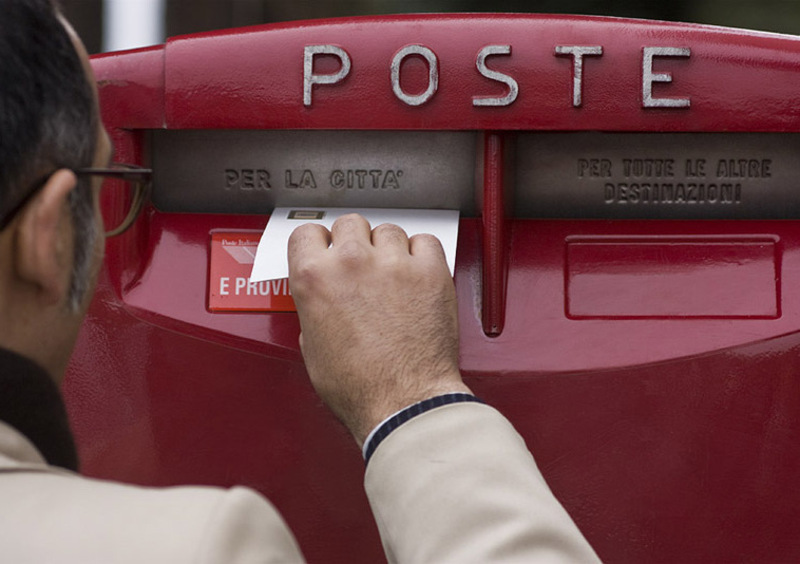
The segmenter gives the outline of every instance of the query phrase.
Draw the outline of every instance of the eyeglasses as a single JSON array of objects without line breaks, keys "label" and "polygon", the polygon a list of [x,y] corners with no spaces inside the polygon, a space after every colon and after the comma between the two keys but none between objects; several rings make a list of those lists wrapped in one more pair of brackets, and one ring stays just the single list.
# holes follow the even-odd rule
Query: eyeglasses
[{"label": "eyeglasses", "polygon": [[[104,183],[100,195],[100,207],[104,223],[105,237],[112,237],[120,234],[127,230],[138,216],[148,195],[153,170],[126,163],[113,163],[109,168],[80,168],[72,170],[77,177],[88,176],[99,176],[118,181],[110,183]],[[45,184],[50,177],[51,173],[36,183],[34,188],[27,194],[4,217],[0,218],[0,231],[6,228],[11,221],[16,215]]]},{"label": "eyeglasses", "polygon": [[114,163],[108,168],[80,168],[72,171],[78,176],[98,176],[118,181],[111,183],[104,183],[100,195],[100,207],[104,223],[105,237],[112,237],[121,234],[131,226],[140,213],[149,191],[151,183],[152,170],[131,164],[123,163]]}]

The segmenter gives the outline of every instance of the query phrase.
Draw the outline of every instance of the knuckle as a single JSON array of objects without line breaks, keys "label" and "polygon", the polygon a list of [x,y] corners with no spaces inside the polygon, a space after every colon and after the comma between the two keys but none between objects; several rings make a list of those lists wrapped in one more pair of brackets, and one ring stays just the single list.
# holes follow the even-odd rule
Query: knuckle
[{"label": "knuckle", "polygon": [[302,296],[316,286],[323,279],[322,266],[317,258],[304,257],[304,258],[289,262],[289,282],[294,296]]},{"label": "knuckle", "polygon": [[400,244],[407,244],[408,240],[408,236],[404,230],[398,226],[393,224],[385,223],[376,227],[373,231],[373,240],[379,243]]},{"label": "knuckle", "polygon": [[402,228],[395,224],[389,223],[384,223],[377,226],[374,230],[375,232],[379,232],[383,234],[394,235],[401,235],[405,236],[405,232]]},{"label": "knuckle", "polygon": [[335,247],[340,260],[347,264],[353,265],[364,261],[367,255],[365,247],[358,241],[349,239],[340,243]]},{"label": "knuckle", "polygon": [[305,248],[305,244],[321,237],[327,237],[327,229],[319,224],[303,224],[294,229],[290,235],[288,241],[289,254],[300,252]]},{"label": "knuckle", "polygon": [[316,268],[312,261],[306,260],[298,260],[291,264],[289,272],[293,287],[299,283],[304,283],[308,280],[314,278],[316,270]]},{"label": "knuckle", "polygon": [[401,257],[394,254],[387,254],[380,257],[380,267],[387,275],[400,276],[404,279],[412,277],[414,273],[413,269],[413,265],[408,264],[408,261]]},{"label": "knuckle", "polygon": [[333,226],[341,230],[348,230],[356,228],[360,224],[366,223],[366,221],[363,217],[358,214],[354,213],[350,213],[340,217],[334,222]]},{"label": "knuckle", "polygon": [[294,229],[290,235],[290,241],[304,238],[311,234],[315,226],[314,224],[302,224]]},{"label": "knuckle", "polygon": [[431,234],[425,233],[421,233],[415,235],[411,238],[415,244],[419,244],[425,248],[441,248],[441,243],[438,238]]},{"label": "knuckle", "polygon": [[435,236],[428,234],[418,234],[413,237],[410,244],[413,254],[431,266],[446,265],[446,256],[440,240]]}]

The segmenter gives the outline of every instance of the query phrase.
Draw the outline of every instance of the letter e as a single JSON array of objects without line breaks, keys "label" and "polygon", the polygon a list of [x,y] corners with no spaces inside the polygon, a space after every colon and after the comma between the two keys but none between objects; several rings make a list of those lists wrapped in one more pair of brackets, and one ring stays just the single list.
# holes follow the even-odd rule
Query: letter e
[{"label": "letter e", "polygon": [[642,88],[644,108],[689,108],[691,104],[690,98],[654,98],[652,94],[653,83],[657,82],[666,83],[672,83],[672,75],[669,73],[653,73],[653,58],[657,56],[660,57],[691,57],[691,51],[689,48],[667,47],[643,47],[643,81]]}]

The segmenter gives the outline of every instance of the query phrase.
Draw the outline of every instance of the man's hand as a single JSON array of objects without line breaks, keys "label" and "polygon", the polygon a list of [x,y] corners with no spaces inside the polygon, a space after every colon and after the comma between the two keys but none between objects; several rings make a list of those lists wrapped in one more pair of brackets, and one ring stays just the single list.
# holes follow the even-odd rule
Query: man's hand
[{"label": "man's hand", "polygon": [[374,427],[391,414],[418,401],[449,392],[471,392],[463,383],[458,368],[458,327],[455,291],[440,242],[432,235],[417,235],[409,239],[403,229],[384,223],[373,230],[363,217],[352,214],[337,219],[330,232],[320,225],[306,224],[296,229],[289,240],[288,252],[290,285],[301,323],[300,346],[311,381],[320,396],[351,432],[360,446]]}]

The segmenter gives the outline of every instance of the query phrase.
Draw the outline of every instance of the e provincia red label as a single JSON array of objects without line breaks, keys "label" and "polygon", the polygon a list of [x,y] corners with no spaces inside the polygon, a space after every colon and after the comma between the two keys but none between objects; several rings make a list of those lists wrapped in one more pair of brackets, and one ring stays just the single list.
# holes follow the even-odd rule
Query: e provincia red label
[{"label": "e provincia red label", "polygon": [[208,296],[208,309],[212,312],[292,312],[296,310],[286,278],[259,282],[250,282],[250,274],[261,235],[261,231],[217,231],[211,233]]}]

